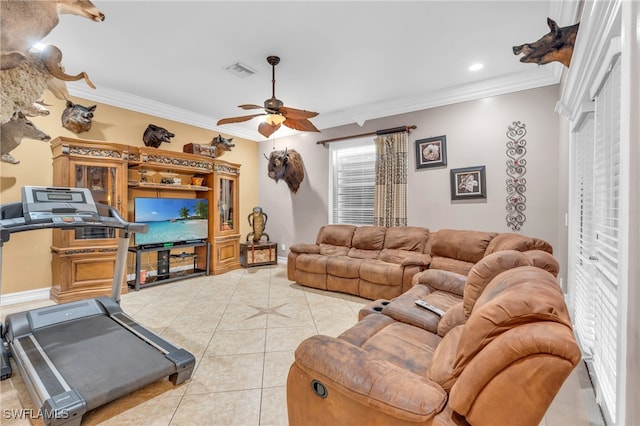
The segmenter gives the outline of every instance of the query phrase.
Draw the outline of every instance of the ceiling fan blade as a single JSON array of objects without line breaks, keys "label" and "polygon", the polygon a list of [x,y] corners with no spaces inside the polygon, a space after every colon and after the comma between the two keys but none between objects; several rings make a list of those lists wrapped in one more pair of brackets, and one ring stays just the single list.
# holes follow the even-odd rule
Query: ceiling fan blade
[{"label": "ceiling fan blade", "polygon": [[284,106],[279,108],[279,112],[284,115],[288,118],[297,119],[305,119],[312,118],[318,115],[318,113],[310,111],[302,110]]},{"label": "ceiling fan blade", "polygon": [[247,110],[252,109],[262,109],[265,107],[263,106],[262,106],[254,104],[242,104],[237,107]]},{"label": "ceiling fan blade", "polygon": [[288,118],[282,123],[286,126],[292,129],[300,131],[315,132],[321,132],[308,120],[303,118],[299,119]]},{"label": "ceiling fan blade", "polygon": [[226,124],[235,123],[247,121],[253,118],[264,115],[265,114],[255,114],[253,115],[243,116],[227,118],[222,119],[217,122],[217,125],[221,125]]},{"label": "ceiling fan blade", "polygon": [[258,132],[264,136],[265,138],[269,138],[273,133],[279,129],[281,125],[279,124],[273,125],[266,122],[261,122],[259,126],[258,127]]}]

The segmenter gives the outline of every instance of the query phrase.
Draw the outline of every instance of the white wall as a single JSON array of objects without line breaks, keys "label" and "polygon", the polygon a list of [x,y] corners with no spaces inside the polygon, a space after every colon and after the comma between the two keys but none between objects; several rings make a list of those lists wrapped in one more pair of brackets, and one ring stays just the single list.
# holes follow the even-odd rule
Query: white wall
[{"label": "white wall", "polygon": [[[362,127],[353,125],[325,130],[320,134],[304,133],[294,136],[261,143],[259,149],[261,158],[273,149],[293,148],[300,152],[305,163],[305,178],[297,194],[291,193],[284,182],[275,182],[267,177],[267,160],[259,161],[259,202],[269,218],[266,230],[274,241],[287,246],[299,242],[314,242],[318,228],[328,222],[328,148],[315,144],[318,140],[351,135],[405,125],[416,125],[418,129],[411,131],[408,185],[408,224],[437,230],[443,228],[469,229],[502,232],[511,232],[506,223],[506,159],[507,127],[517,120],[526,125],[527,192],[526,221],[522,230],[523,234],[545,239],[552,244],[562,265],[562,277],[566,268],[566,232],[564,226],[566,199],[566,164],[559,164],[566,161],[566,148],[561,148],[560,127],[561,119],[554,110],[559,94],[559,87],[555,85],[547,87],[498,96],[369,121]],[[487,172],[487,199],[452,202],[450,198],[450,168],[485,165]],[[446,134],[447,140],[447,168],[416,170],[414,140]]]}]

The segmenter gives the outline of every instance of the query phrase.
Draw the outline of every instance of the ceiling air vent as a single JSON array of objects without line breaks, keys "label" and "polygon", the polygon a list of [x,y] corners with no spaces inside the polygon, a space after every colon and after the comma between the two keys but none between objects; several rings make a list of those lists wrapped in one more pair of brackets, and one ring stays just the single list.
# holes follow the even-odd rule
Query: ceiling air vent
[{"label": "ceiling air vent", "polygon": [[239,62],[237,62],[225,68],[228,72],[233,74],[242,78],[246,78],[256,73],[256,71],[245,65]]}]

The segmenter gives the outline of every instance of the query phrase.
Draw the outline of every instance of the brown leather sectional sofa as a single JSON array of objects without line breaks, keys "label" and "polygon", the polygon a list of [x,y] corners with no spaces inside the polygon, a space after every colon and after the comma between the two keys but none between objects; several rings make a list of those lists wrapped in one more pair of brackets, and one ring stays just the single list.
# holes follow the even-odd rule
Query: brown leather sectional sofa
[{"label": "brown leather sectional sofa", "polygon": [[[359,322],[336,338],[318,335],[305,340],[297,348],[287,381],[287,402],[290,425],[352,425],[373,424],[398,425],[538,425],[561,386],[582,356],[574,337],[563,295],[554,275],[558,268],[556,260],[548,252],[504,250],[488,255],[477,262],[466,275],[437,269],[400,298],[380,301],[382,309],[363,309]],[[463,282],[462,299],[446,311],[442,318],[426,310],[412,306],[415,299],[458,286]],[[402,303],[410,300],[411,306]]]},{"label": "brown leather sectional sofa", "polygon": [[551,246],[546,241],[517,234],[445,229],[432,233],[425,227],[396,227],[388,228],[376,226],[326,225],[319,230],[315,244],[296,244],[291,246],[287,264],[288,279],[305,286],[348,293],[371,299],[391,299],[409,290],[414,284],[415,275],[428,268],[451,271],[466,275],[475,264],[487,255],[502,250],[517,250],[521,251],[537,249],[552,252]]}]

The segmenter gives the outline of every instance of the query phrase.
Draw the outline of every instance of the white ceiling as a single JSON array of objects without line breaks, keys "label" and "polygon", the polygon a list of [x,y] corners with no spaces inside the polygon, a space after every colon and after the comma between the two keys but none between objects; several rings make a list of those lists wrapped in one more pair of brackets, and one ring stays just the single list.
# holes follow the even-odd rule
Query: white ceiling
[{"label": "white ceiling", "polygon": [[[265,140],[257,131],[259,117],[244,123],[216,126],[217,119],[247,114],[236,106],[245,103],[261,104],[271,96],[271,67],[266,61],[267,55],[279,55],[282,61],[276,68],[276,95],[286,106],[320,112],[312,121],[320,130],[408,112],[446,104],[558,83],[563,67],[557,63],[541,66],[520,63],[510,50],[513,45],[534,41],[547,32],[546,19],[549,15],[562,26],[574,23],[577,2],[567,1],[254,1],[108,1],[93,0],[94,4],[106,15],[105,22],[96,23],[77,16],[65,15],[44,42],[57,45],[63,51],[63,64],[70,75],[85,70],[98,89],[92,90],[81,81],[67,84],[72,95],[169,119],[256,141]],[[224,69],[238,61],[258,72],[243,79]],[[470,72],[467,67],[476,62],[485,63],[482,71]],[[287,136],[294,132],[283,127],[271,137]]]}]

